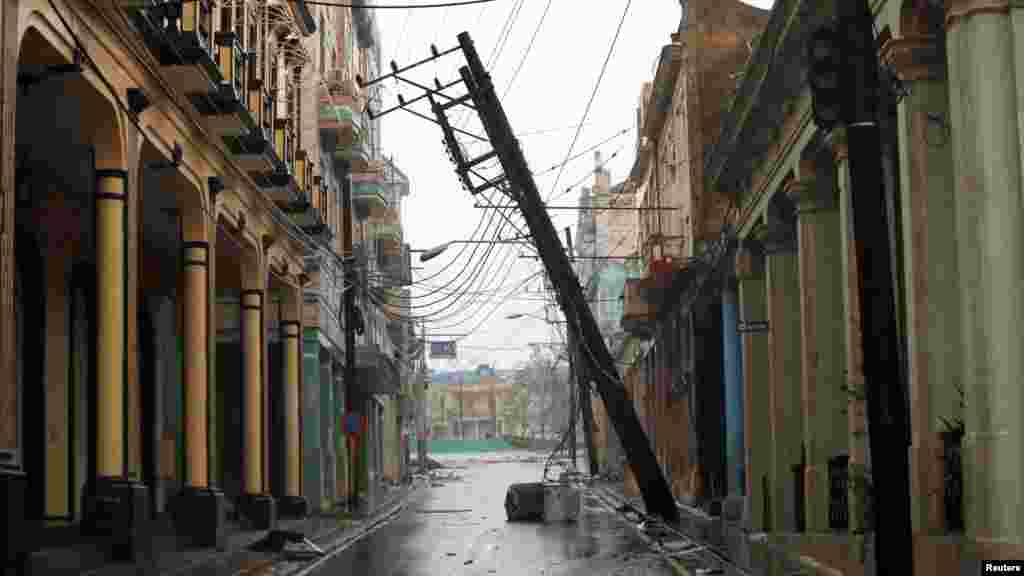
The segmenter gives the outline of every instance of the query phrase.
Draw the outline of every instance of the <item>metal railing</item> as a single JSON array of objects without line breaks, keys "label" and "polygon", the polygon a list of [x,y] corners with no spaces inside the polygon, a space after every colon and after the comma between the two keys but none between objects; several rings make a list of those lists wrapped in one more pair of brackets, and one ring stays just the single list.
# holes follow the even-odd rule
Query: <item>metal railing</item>
[{"label": "metal railing", "polygon": [[829,526],[831,530],[838,531],[848,530],[850,526],[849,519],[849,456],[845,454],[839,454],[828,461],[829,491]]}]

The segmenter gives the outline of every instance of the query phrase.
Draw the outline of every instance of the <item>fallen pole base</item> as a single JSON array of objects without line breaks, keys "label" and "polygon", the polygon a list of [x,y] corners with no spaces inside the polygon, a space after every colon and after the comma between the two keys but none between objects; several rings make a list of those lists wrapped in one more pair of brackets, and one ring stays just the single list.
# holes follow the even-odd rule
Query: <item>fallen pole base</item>
[{"label": "fallen pole base", "polygon": [[528,521],[554,523],[559,522],[573,522],[577,520],[581,509],[581,498],[580,489],[567,483],[523,483],[510,485],[506,495],[505,506],[508,522]]}]

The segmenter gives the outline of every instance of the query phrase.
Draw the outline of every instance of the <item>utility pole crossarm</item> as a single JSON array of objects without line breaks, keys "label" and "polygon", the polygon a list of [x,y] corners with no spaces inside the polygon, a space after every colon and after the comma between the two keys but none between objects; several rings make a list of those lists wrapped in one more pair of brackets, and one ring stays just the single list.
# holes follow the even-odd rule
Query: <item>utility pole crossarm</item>
[{"label": "utility pole crossarm", "polygon": [[[510,191],[524,218],[557,296],[587,373],[593,378],[617,433],[625,447],[630,467],[637,479],[648,511],[661,516],[671,523],[677,523],[679,519],[678,507],[634,408],[619,377],[616,362],[607,348],[572,266],[546,210],[540,193],[491,82],[468,33],[462,32],[458,38],[468,65],[459,69],[459,73],[473,101],[486,133],[498,157],[505,176],[511,183]],[[457,173],[466,163],[451,132],[447,132],[445,142],[450,146]],[[440,122],[447,122],[444,110],[435,105],[433,109]]]}]

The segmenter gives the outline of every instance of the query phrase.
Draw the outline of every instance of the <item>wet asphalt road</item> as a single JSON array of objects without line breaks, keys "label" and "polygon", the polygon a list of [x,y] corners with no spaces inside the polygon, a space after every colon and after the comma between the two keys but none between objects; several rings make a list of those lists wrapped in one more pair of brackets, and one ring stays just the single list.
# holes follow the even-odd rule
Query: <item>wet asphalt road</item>
[{"label": "wet asphalt road", "polygon": [[507,487],[510,483],[539,481],[544,464],[519,462],[487,463],[479,462],[496,456],[476,456],[436,458],[451,468],[437,470],[438,478],[390,522],[324,562],[309,574],[317,576],[342,575],[419,576],[452,575],[584,575],[593,576],[670,575],[674,574],[665,562],[651,553],[632,527],[618,514],[591,497],[586,497],[578,523],[552,525],[506,522],[503,505]]}]

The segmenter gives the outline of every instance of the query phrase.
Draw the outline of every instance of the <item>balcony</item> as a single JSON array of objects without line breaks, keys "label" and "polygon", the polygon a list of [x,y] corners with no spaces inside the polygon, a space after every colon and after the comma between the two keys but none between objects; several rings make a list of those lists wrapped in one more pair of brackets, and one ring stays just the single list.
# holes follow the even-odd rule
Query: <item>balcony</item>
[{"label": "balcony", "polygon": [[395,359],[387,354],[384,348],[376,343],[364,343],[356,346],[355,354],[356,368],[356,380],[361,392],[368,394],[393,394],[399,392],[399,380]]},{"label": "balcony", "polygon": [[[306,164],[301,162],[297,163],[295,147],[296,140],[292,120],[288,118],[277,118],[273,123],[273,145],[266,141],[266,134],[263,130],[249,136],[252,140],[263,142],[264,149],[270,148],[274,156],[261,155],[251,158],[247,155],[235,156],[247,171],[257,185],[277,203],[284,207],[303,200],[299,190],[296,167],[306,175]],[[272,97],[270,107],[276,110]]]},{"label": "balcony", "polygon": [[[327,71],[327,76],[326,81],[328,89],[334,94],[361,100],[363,96],[363,92],[359,87],[352,73],[344,69],[339,68]],[[362,105],[357,105],[354,109],[361,109]]]},{"label": "balcony", "polygon": [[630,278],[625,280],[624,299],[624,312],[622,318],[622,326],[624,331],[634,336],[641,337],[648,337],[652,334],[655,309],[641,293],[641,279],[635,278]]},{"label": "balcony", "polygon": [[214,58],[214,23],[211,3],[206,0],[187,0],[180,2],[152,0],[135,1],[123,0],[121,4],[149,49],[157,58],[164,74],[171,83],[186,94],[216,95],[223,77]]},{"label": "balcony", "polygon": [[201,92],[188,94],[190,100],[203,117],[206,128],[215,135],[221,137],[244,136],[257,130],[258,123],[248,106],[247,84],[249,79],[248,60],[254,54],[245,52],[235,32],[218,32],[216,36],[217,51],[216,61],[222,76],[217,92],[210,94]]},{"label": "balcony", "polygon": [[325,143],[335,148],[345,150],[349,148],[363,136],[363,128],[360,116],[355,112],[358,108],[354,98],[325,90],[321,90],[319,106],[319,118],[318,123],[321,136]]},{"label": "balcony", "polygon": [[252,131],[258,123],[245,105],[246,66],[249,55],[244,51],[236,32],[216,29],[213,4],[207,0],[186,0],[182,2],[168,2],[148,0],[141,2],[126,0],[122,5],[150,51],[157,57],[163,75],[173,87],[185,94],[202,117],[207,129],[217,136],[243,136]]},{"label": "balcony", "polygon": [[361,138],[356,140],[351,145],[336,145],[334,151],[334,158],[335,162],[340,162],[345,161],[350,163],[352,172],[368,172],[374,168],[371,152],[369,147]]},{"label": "balcony", "polygon": [[385,183],[383,176],[379,173],[353,172],[352,177],[352,195],[353,205],[358,219],[364,220],[377,213],[388,208],[384,187]]},{"label": "balcony", "polygon": [[294,189],[297,199],[286,201],[282,206],[283,211],[290,215],[294,222],[307,233],[315,236],[327,233],[326,220],[324,209],[327,199],[327,187],[320,175],[314,175],[314,161],[305,150],[298,150],[293,160],[291,172],[294,176]]},{"label": "balcony", "polygon": [[399,266],[402,255],[403,244],[402,243],[402,230],[400,224],[393,224],[379,223],[370,225],[370,234],[377,243],[377,252],[381,260],[379,265]]}]

